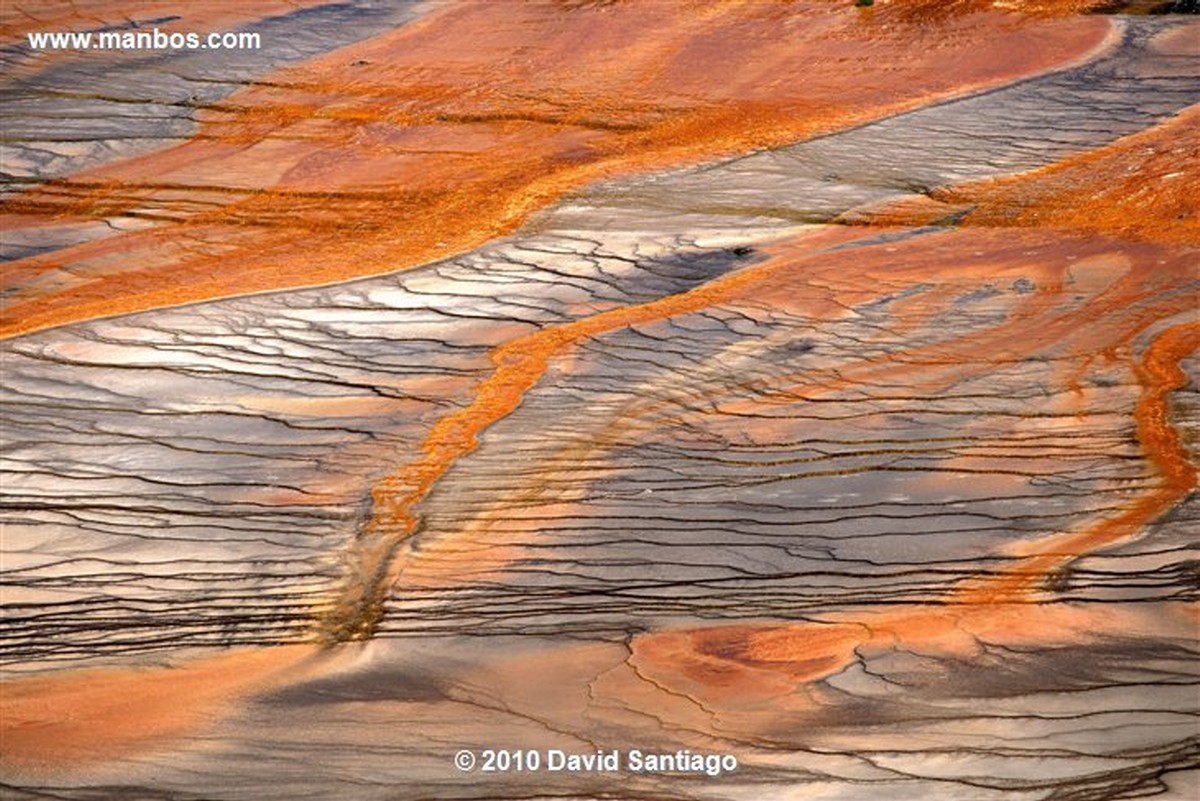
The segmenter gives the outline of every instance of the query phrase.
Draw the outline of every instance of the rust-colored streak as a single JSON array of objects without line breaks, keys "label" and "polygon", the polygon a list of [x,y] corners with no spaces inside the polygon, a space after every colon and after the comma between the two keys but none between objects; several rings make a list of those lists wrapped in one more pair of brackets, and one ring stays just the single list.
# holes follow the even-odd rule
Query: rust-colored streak
[{"label": "rust-colored streak", "polygon": [[[349,558],[348,577],[336,608],[319,623],[318,636],[328,643],[370,638],[382,616],[384,602],[402,567],[396,551],[417,531],[419,521],[413,509],[458,459],[476,450],[480,433],[516,409],[545,371],[551,358],[584,340],[610,331],[699,310],[766,286],[775,277],[794,266],[791,259],[777,258],[727,275],[692,290],[638,305],[610,310],[510,340],[491,351],[492,373],[480,384],[470,405],[435,422],[423,441],[419,458],[378,482],[372,490],[373,511]],[[819,238],[832,244],[864,235],[860,232],[834,230]]]},{"label": "rust-colored streak", "polygon": [[1000,6],[1028,14],[1056,16],[1082,13],[1106,6],[1111,6],[1110,0],[1006,0],[1002,4],[992,0],[905,0],[894,4],[889,10],[899,18],[917,22],[940,21],[949,16],[984,12]]},{"label": "rust-colored streak", "polygon": [[1137,435],[1143,455],[1161,478],[1160,484],[1132,503],[1118,515],[1101,520],[1081,531],[1057,536],[1028,546],[1029,557],[995,577],[965,584],[955,596],[956,600],[968,603],[1010,603],[1025,600],[1030,592],[1043,585],[1048,574],[1083,555],[1114,544],[1133,536],[1188,495],[1197,486],[1197,472],[1179,434],[1170,421],[1169,393],[1187,384],[1189,378],[1179,366],[1180,361],[1200,347],[1200,322],[1172,327],[1155,338],[1136,370],[1143,390],[1134,412]]},{"label": "rust-colored streak", "polygon": [[1047,69],[1082,56],[1102,43],[1111,26],[1101,18],[1028,18],[998,11],[952,15],[935,26],[908,24],[899,12],[865,15],[847,4],[734,2],[703,5],[676,0],[619,7],[494,3],[452,4],[411,25],[276,74],[204,110],[201,131],[186,144],[51,183],[5,203],[6,228],[66,220],[123,218],[157,226],[24,259],[5,268],[2,282],[10,301],[0,320],[0,336],[10,336],[85,319],[201,300],[384,273],[449,256],[515,227],[531,212],[590,180],[781,144]]},{"label": "rust-colored streak", "polygon": [[[974,209],[961,220],[966,225],[1063,228],[1184,244],[1200,244],[1200,105],[1185,110],[1164,124],[1025,175],[962,185],[932,193],[935,199],[954,205],[973,205]],[[1200,25],[1195,25],[1193,35],[1200,36]]]},{"label": "rust-colored streak", "polygon": [[176,668],[100,669],[0,682],[0,763],[7,776],[28,772],[39,772],[61,765],[102,761],[161,745],[163,739],[191,730],[237,700],[284,678],[302,675],[304,662],[315,654],[313,646],[290,646],[265,649],[244,649]]}]

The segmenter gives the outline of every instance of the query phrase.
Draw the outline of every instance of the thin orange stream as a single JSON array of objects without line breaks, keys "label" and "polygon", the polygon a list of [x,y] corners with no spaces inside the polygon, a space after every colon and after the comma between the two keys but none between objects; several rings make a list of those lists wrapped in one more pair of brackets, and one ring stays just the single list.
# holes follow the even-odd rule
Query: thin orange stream
[{"label": "thin orange stream", "polygon": [[[583,340],[626,327],[703,309],[764,285],[793,265],[792,259],[776,258],[726,275],[691,290],[638,305],[615,309],[518,337],[494,348],[490,356],[495,369],[480,385],[470,405],[439,420],[431,428],[420,447],[421,457],[378,482],[372,490],[373,511],[350,556],[350,570],[340,603],[318,623],[318,637],[328,643],[371,638],[383,614],[383,604],[403,565],[396,559],[398,548],[416,532],[420,521],[413,510],[454,463],[478,447],[478,434],[519,407],[527,391],[542,377],[551,358]],[[835,243],[865,236],[851,229],[828,231],[823,238]]]},{"label": "thin orange stream", "polygon": [[967,603],[1008,603],[1021,601],[1044,582],[1047,575],[1081,556],[1135,535],[1147,525],[1184,498],[1197,486],[1197,471],[1177,431],[1171,424],[1169,416],[1169,393],[1187,384],[1188,378],[1179,363],[1200,346],[1200,323],[1190,323],[1167,329],[1153,340],[1136,371],[1144,389],[1134,411],[1137,435],[1143,454],[1162,478],[1162,483],[1135,501],[1119,515],[1101,520],[1081,531],[1062,534],[1034,544],[1030,555],[998,576],[965,583],[953,595],[955,600]]}]

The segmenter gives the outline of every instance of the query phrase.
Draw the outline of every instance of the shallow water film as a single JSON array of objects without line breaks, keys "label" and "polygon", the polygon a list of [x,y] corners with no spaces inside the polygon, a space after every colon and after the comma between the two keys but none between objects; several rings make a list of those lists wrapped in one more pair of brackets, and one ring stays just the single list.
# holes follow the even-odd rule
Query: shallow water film
[{"label": "shallow water film", "polygon": [[1195,455],[1200,442],[1200,23],[1196,3],[1081,0],[260,0],[4,0],[0,5],[0,289],[0,623],[0,799],[159,801],[489,799],[1053,801],[1200,797],[1200,516]]}]

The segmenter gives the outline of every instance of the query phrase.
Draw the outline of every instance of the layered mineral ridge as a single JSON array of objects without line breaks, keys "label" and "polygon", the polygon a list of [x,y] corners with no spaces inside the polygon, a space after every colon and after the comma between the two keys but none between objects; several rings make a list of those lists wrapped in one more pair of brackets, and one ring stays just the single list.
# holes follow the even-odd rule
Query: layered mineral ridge
[{"label": "layered mineral ridge", "polygon": [[[2,194],[3,561],[0,565],[0,798],[69,800],[746,799],[1041,801],[1200,797],[1200,632],[1195,454],[1200,435],[1200,19],[1194,2],[915,0],[264,0],[256,3],[6,0],[0,3]],[[258,33],[258,48],[34,46],[30,33]]]}]

